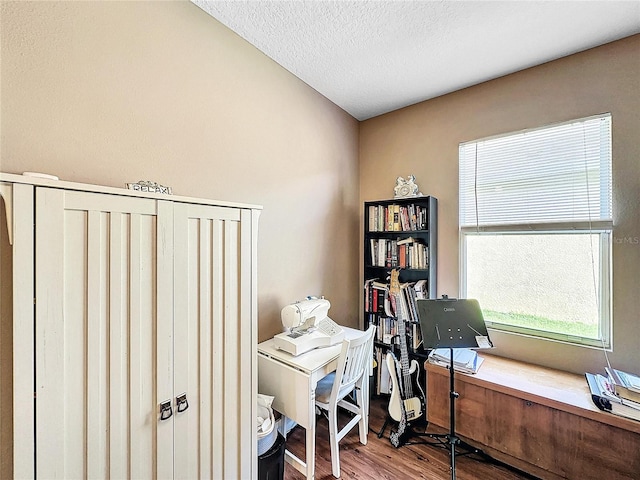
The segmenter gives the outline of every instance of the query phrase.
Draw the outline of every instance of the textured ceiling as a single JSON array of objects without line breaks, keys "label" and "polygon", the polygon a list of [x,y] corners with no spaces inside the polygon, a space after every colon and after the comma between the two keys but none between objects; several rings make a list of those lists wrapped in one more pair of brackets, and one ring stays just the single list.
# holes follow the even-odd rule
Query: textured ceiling
[{"label": "textured ceiling", "polygon": [[362,120],[603,44],[640,32],[640,1],[386,1],[361,0],[357,1],[301,0],[217,1],[191,0],[197,5],[312,87],[356,118]]}]

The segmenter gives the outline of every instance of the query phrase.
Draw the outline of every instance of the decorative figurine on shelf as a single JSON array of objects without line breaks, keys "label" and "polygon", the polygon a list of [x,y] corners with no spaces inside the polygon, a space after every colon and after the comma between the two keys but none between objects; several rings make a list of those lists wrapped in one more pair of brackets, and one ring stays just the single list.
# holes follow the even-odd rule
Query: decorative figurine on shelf
[{"label": "decorative figurine on shelf", "polygon": [[417,185],[415,182],[415,175],[409,175],[406,180],[402,177],[397,177],[396,184],[394,188],[394,198],[418,197],[423,195],[419,190]]},{"label": "decorative figurine on shelf", "polygon": [[152,181],[144,181],[142,180],[136,183],[127,183],[126,185],[127,189],[133,190],[141,192],[158,193],[170,195],[173,193],[171,187],[164,186]]}]

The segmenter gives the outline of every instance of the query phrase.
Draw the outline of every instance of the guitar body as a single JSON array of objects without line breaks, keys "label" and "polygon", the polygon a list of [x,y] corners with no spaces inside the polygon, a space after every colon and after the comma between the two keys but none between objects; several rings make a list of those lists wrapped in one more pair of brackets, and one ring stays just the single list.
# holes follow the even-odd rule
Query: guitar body
[{"label": "guitar body", "polygon": [[425,412],[425,396],[420,384],[419,374],[420,372],[418,362],[412,359],[409,371],[412,385],[408,390],[414,393],[413,397],[402,399],[400,381],[398,377],[399,364],[392,353],[388,353],[386,360],[388,369],[390,373],[392,384],[392,390],[389,403],[388,411],[392,419],[399,422],[402,418],[404,406],[405,421],[409,422],[413,422],[422,416]]}]

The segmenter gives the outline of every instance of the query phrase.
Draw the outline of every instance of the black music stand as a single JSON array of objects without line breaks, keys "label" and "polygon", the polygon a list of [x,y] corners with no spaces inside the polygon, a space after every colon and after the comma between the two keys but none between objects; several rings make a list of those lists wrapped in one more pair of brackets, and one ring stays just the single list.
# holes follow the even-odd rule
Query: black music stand
[{"label": "black music stand", "polygon": [[418,313],[423,339],[423,345],[424,349],[449,348],[450,362],[449,366],[450,378],[450,428],[448,434],[438,435],[430,435],[435,438],[446,438],[450,447],[451,473],[451,479],[455,480],[455,469],[456,445],[460,443],[460,439],[455,435],[455,400],[460,395],[455,391],[454,378],[454,348],[489,348],[493,346],[490,340],[481,310],[477,300],[469,299],[450,299],[446,297],[440,299],[421,299],[417,301]]}]

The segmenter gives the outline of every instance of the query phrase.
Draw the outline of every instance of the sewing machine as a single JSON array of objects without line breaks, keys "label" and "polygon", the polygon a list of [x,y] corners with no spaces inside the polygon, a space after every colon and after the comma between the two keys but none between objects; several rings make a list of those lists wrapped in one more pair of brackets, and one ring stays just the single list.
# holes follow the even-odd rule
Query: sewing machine
[{"label": "sewing machine", "polygon": [[323,298],[306,298],[308,299],[285,306],[281,312],[281,319],[285,332],[279,334],[274,337],[274,344],[276,348],[287,352],[295,356],[316,348],[331,346],[341,342],[344,338],[344,329],[327,316],[330,306],[330,302]]}]

